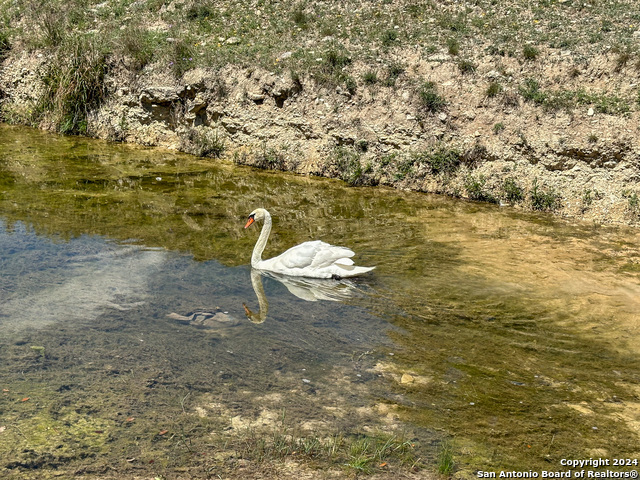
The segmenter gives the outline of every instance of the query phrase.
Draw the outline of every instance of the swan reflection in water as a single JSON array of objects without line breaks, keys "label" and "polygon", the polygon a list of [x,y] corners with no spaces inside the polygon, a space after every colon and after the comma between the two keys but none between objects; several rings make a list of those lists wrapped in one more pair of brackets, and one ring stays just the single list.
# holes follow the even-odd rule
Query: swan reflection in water
[{"label": "swan reflection in water", "polygon": [[259,324],[264,322],[268,313],[268,303],[262,281],[262,276],[274,279],[281,283],[295,296],[303,300],[308,301],[328,300],[329,301],[341,301],[352,297],[358,290],[356,286],[353,282],[347,280],[321,279],[301,277],[294,277],[255,269],[251,269],[251,283],[258,300],[259,308],[259,312],[255,313],[249,309],[247,305],[243,303],[246,315],[249,320],[254,323]]}]

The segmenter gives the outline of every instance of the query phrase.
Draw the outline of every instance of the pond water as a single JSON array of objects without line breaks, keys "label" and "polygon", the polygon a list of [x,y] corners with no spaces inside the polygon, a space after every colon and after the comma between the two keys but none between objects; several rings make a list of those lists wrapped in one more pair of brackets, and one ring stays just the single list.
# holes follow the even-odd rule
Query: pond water
[{"label": "pond water", "polygon": [[[0,369],[0,465],[6,478],[161,476],[175,479],[189,471],[203,478],[246,466],[237,459],[261,460],[267,450],[258,438],[327,437],[363,438],[385,434],[411,445],[413,466],[432,471],[442,462],[443,441],[453,456],[455,476],[475,479],[477,470],[564,470],[561,459],[640,458],[640,251],[637,230],[580,224],[505,208],[391,190],[347,188],[340,182],[256,170],[154,149],[57,136],[3,125],[0,129]],[[320,239],[354,249],[358,265],[377,265],[374,271],[354,281],[301,282],[253,273],[248,262],[260,229],[243,229],[247,214],[260,205],[269,209],[275,220],[265,259],[305,240]]]}]

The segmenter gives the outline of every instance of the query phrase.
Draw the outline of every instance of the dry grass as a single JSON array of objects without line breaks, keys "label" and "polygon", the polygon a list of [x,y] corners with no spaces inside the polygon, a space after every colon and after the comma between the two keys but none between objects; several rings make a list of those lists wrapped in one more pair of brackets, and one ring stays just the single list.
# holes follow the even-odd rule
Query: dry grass
[{"label": "dry grass", "polygon": [[[344,2],[254,1],[249,3],[177,1],[169,4],[155,0],[136,2],[64,2],[50,0],[37,8],[31,8],[32,0],[3,1],[0,7],[5,27],[13,41],[25,43],[29,48],[58,48],[69,34],[95,35],[109,44],[113,55],[127,57],[138,69],[152,61],[160,67],[177,69],[177,75],[192,66],[218,66],[232,63],[244,66],[259,66],[270,69],[295,68],[304,72],[327,68],[328,56],[340,45],[344,45],[346,58],[370,63],[377,59],[391,62],[398,49],[417,48],[426,56],[440,52],[471,59],[488,53],[534,62],[549,49],[567,50],[579,63],[608,49],[618,54],[620,68],[633,64],[638,54],[634,47],[634,34],[640,26],[640,15],[633,0],[585,1],[561,1],[552,0],[496,2],[489,0],[464,1],[447,3],[430,1],[417,3],[406,0],[381,0],[365,3],[348,0]],[[286,60],[281,57],[287,52],[292,52]],[[347,64],[333,65],[340,69]]]}]

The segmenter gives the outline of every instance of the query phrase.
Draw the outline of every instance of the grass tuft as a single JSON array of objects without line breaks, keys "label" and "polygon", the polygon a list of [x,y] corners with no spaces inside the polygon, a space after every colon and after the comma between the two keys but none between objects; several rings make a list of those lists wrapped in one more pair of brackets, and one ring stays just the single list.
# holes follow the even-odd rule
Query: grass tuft
[{"label": "grass tuft", "polygon": [[189,70],[195,66],[195,54],[192,43],[184,39],[178,39],[173,41],[172,46],[170,49],[170,58],[169,65],[175,77],[179,79],[183,76],[185,72]]},{"label": "grass tuft", "polygon": [[[355,149],[343,146],[335,148],[334,164],[338,172],[339,177],[350,186],[354,186],[373,185],[377,183],[375,179],[370,174],[374,171],[371,163],[363,166],[360,155]],[[356,148],[360,148],[362,144],[357,144]]]},{"label": "grass tuft", "polygon": [[525,60],[536,60],[540,54],[539,49],[531,45],[526,45],[523,49],[523,56]]},{"label": "grass tuft", "polygon": [[438,92],[436,84],[431,81],[425,81],[420,87],[418,91],[418,114],[436,113],[442,110],[446,107],[446,101]]},{"label": "grass tuft", "polygon": [[456,150],[447,148],[442,146],[431,152],[425,152],[417,158],[417,161],[428,166],[432,174],[436,175],[440,174],[449,175],[455,172],[459,168],[462,163],[462,155]]},{"label": "grass tuft", "polygon": [[494,203],[499,203],[495,196],[485,189],[486,179],[483,175],[477,177],[469,175],[465,180],[464,185],[470,200]]},{"label": "grass tuft", "polygon": [[405,71],[405,66],[398,62],[393,62],[388,66],[387,71],[387,77],[384,81],[384,86],[391,87],[395,86],[397,80]]},{"label": "grass tuft", "polygon": [[455,463],[453,459],[453,444],[449,441],[443,441],[438,452],[437,463],[437,470],[441,475],[450,476],[454,473]]},{"label": "grass tuft", "polygon": [[636,216],[640,215],[640,197],[637,192],[633,191],[626,190],[622,192],[622,197],[627,199],[627,209],[632,215]]},{"label": "grass tuft", "polygon": [[309,29],[309,18],[305,12],[303,4],[298,4],[292,13],[292,19],[296,26],[304,30]]},{"label": "grass tuft", "polygon": [[514,203],[518,203],[524,201],[524,189],[518,184],[514,178],[506,178],[503,183],[502,188],[505,194],[505,197],[508,202]]},{"label": "grass tuft", "polygon": [[182,149],[197,156],[204,157],[211,157],[220,158],[223,154],[226,148],[224,141],[218,134],[218,132],[204,127],[198,128],[190,128],[187,132],[184,140],[188,145],[182,145]]},{"label": "grass tuft", "polygon": [[370,474],[379,472],[391,465],[415,470],[421,468],[421,462],[415,455],[415,445],[402,437],[383,433],[351,435],[335,434],[322,437],[304,435],[286,426],[283,421],[281,425],[262,431],[248,430],[235,447],[239,457],[252,461],[263,463],[286,459],[311,460],[318,466],[342,466],[356,474]]},{"label": "grass tuft", "polygon": [[135,71],[140,71],[153,60],[154,54],[154,47],[153,36],[146,30],[140,27],[130,27],[123,30],[122,35],[119,41],[119,46],[129,68]]},{"label": "grass tuft", "polygon": [[399,36],[397,30],[393,29],[388,29],[383,32],[381,39],[382,44],[387,47],[391,46],[397,41]]},{"label": "grass tuft", "polygon": [[447,46],[447,50],[449,54],[453,56],[457,56],[460,52],[460,48],[459,41],[455,38],[448,38],[446,42]]},{"label": "grass tuft", "polygon": [[363,76],[363,80],[366,85],[373,85],[377,83],[378,81],[377,72],[374,70],[370,70],[366,72],[365,72]]},{"label": "grass tuft", "polygon": [[0,28],[0,60],[4,58],[11,49],[11,43],[9,33],[6,29]]},{"label": "grass tuft", "polygon": [[82,36],[71,38],[58,53],[58,60],[50,65],[44,79],[45,89],[34,111],[34,120],[38,121],[43,119],[49,111],[53,116],[53,122],[56,128],[60,133],[71,134],[87,134],[87,116],[91,110],[97,109],[106,97],[106,88],[104,84],[104,78],[109,68],[106,58],[106,52],[95,38]]},{"label": "grass tuft", "polygon": [[503,87],[498,83],[494,81],[493,81],[491,82],[490,82],[485,92],[485,95],[489,98],[493,98],[502,93],[503,89]]},{"label": "grass tuft", "polygon": [[545,190],[539,187],[537,178],[535,178],[533,184],[530,194],[531,205],[534,210],[551,211],[555,210],[560,207],[560,197],[554,190]]},{"label": "grass tuft", "polygon": [[457,64],[458,68],[462,74],[471,74],[475,72],[477,67],[474,63],[469,60],[460,60]]},{"label": "grass tuft", "polygon": [[543,93],[540,88],[538,81],[532,78],[527,78],[521,86],[520,85],[519,91],[523,98],[528,101],[532,102],[536,104],[543,104],[547,99],[547,94]]},{"label": "grass tuft", "polygon": [[267,148],[265,143],[263,145],[262,151],[256,155],[255,162],[255,166],[263,169],[285,171],[286,169],[286,155],[284,150],[279,150],[275,148]]}]

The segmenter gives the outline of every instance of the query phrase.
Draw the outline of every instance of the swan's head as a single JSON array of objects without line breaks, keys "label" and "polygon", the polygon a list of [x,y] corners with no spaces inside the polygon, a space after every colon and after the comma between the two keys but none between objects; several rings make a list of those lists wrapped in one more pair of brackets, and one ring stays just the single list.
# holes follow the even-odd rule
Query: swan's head
[{"label": "swan's head", "polygon": [[247,228],[255,222],[258,221],[264,220],[269,214],[266,209],[261,208],[257,208],[259,209],[254,210],[249,216],[244,228]]}]

